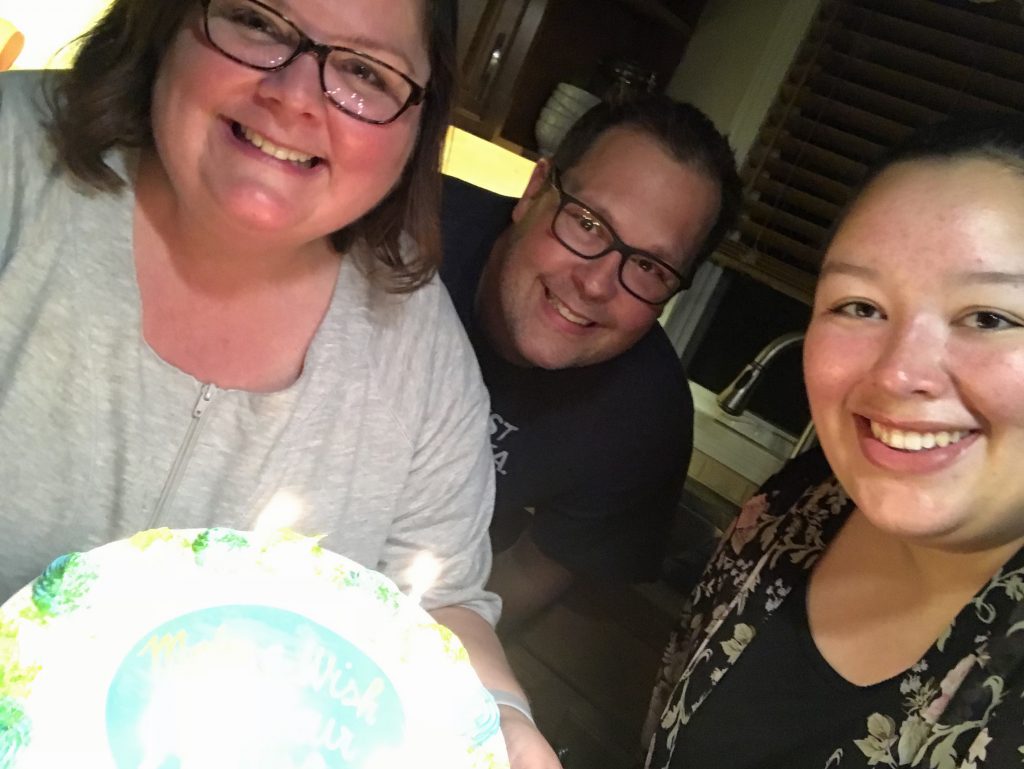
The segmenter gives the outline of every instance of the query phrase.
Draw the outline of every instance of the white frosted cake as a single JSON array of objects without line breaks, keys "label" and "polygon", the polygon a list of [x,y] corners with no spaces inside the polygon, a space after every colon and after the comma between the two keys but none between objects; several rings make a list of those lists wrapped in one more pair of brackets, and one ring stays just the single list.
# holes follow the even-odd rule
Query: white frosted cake
[{"label": "white frosted cake", "polygon": [[316,540],[287,532],[259,535],[224,529],[177,531],[159,528],[91,551],[62,557],[0,608],[0,769],[49,769],[60,766],[119,769],[506,769],[508,765],[496,706],[473,672],[462,644],[385,577],[319,547]]}]

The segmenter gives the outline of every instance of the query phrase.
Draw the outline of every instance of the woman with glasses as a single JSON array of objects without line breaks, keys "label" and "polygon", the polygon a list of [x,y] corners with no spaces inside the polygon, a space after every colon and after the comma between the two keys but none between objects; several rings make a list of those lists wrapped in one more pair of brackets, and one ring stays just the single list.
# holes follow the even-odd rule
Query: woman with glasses
[{"label": "woman with glasses", "polygon": [[[0,453],[0,602],[31,579],[57,554],[81,550],[149,528],[290,526],[306,533],[325,533],[324,546],[384,572],[408,590],[410,564],[424,552],[436,559],[440,570],[422,603],[462,636],[486,685],[520,695],[491,629],[499,605],[483,588],[490,566],[487,532],[494,490],[485,391],[449,300],[433,277],[438,261],[439,154],[453,91],[455,0],[164,0],[117,0],[85,39],[72,70],[45,83],[37,73],[6,73],[0,81]],[[550,749],[522,713],[501,709],[515,766],[555,766]]]},{"label": "woman with glasses", "polygon": [[804,378],[821,449],[795,459],[747,502],[707,568],[667,654],[650,715],[649,769],[766,769],[865,769],[869,767],[928,767],[932,769],[1004,769],[1020,766],[1024,748],[1024,350],[1024,115],[963,116],[922,131],[877,168],[844,212],[825,254],[804,346]]}]

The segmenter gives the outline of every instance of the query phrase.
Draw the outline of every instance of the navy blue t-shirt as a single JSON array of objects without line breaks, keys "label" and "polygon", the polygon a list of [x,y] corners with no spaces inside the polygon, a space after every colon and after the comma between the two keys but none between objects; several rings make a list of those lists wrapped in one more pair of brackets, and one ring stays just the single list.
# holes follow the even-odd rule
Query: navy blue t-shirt
[{"label": "navy blue t-shirt", "polygon": [[515,201],[446,176],[442,220],[444,258],[441,275],[474,346],[491,399],[491,439],[497,474],[497,496],[491,535],[496,552],[511,546],[527,526],[540,551],[577,573],[620,580],[656,579],[692,449],[693,403],[680,361],[659,323],[632,348],[612,360],[590,366],[556,370],[516,366],[499,357],[477,326],[474,307],[479,278],[496,238],[509,226]]}]

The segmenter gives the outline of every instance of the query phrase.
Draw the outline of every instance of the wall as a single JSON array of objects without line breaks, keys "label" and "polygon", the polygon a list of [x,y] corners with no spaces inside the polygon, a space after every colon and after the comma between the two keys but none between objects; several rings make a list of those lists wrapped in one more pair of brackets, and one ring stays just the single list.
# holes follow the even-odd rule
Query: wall
[{"label": "wall", "polygon": [[[684,57],[667,89],[671,97],[696,104],[727,134],[741,164],[754,141],[766,113],[819,6],[819,0],[709,0]],[[772,432],[773,426],[750,410],[737,419],[727,418],[714,403],[714,395],[767,340],[755,336],[753,323],[749,336],[744,328],[734,329],[724,352],[735,353],[725,364],[730,371],[721,382],[707,383],[715,392],[694,387],[709,397],[696,399],[695,452],[688,475],[732,502],[742,502],[771,467],[755,468],[755,462],[736,458],[751,453],[780,465],[786,456],[754,439],[754,432]],[[690,372],[699,372],[706,363],[699,347],[721,302],[728,299],[733,276],[712,263],[702,266],[692,287],[663,316],[664,326]],[[786,389],[786,399],[800,401],[799,369],[795,370],[797,385]]]},{"label": "wall", "polygon": [[8,0],[3,5],[2,16],[11,22],[25,35],[25,46],[15,63],[13,69],[37,69],[54,67],[58,68],[67,67],[74,50],[65,47],[98,19],[110,4],[110,0]]},{"label": "wall", "polygon": [[684,59],[667,88],[668,95],[679,100],[692,102],[706,112],[729,137],[739,159],[744,159],[753,139],[821,0],[709,0],[700,18],[699,24],[688,45]]}]

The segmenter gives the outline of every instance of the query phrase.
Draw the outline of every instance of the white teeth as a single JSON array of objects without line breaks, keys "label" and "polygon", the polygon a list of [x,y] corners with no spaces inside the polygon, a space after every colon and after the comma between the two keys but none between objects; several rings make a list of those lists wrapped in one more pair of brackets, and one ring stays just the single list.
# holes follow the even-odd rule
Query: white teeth
[{"label": "white teeth", "polygon": [[295,150],[282,147],[276,145],[266,138],[246,127],[242,125],[241,129],[244,136],[252,145],[258,148],[265,153],[277,159],[301,164],[305,164],[312,160],[314,156],[302,153]]},{"label": "white teeth", "polygon": [[593,323],[588,318],[575,314],[565,305],[552,294],[549,293],[549,298],[551,303],[562,317],[571,323],[582,326],[589,326]]},{"label": "white teeth", "polygon": [[962,431],[956,430],[925,433],[888,428],[873,421],[870,423],[872,435],[887,446],[895,449],[914,452],[938,447],[942,448],[957,442],[968,435],[970,431]]}]

